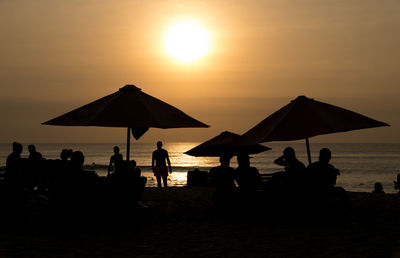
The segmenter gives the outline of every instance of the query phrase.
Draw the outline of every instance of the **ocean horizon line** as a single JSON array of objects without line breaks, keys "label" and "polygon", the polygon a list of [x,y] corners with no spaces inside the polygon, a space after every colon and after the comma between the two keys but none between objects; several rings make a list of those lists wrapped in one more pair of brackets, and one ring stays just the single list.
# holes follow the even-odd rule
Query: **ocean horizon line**
[{"label": "ocean horizon line", "polygon": [[[25,141],[21,141],[15,140],[17,141],[4,142],[0,142],[0,144],[12,144],[13,142],[17,142],[29,144],[117,144],[126,145],[126,142],[45,142]],[[400,142],[365,142],[335,142],[313,141],[309,143],[312,144],[400,144]],[[278,141],[264,142],[260,142],[260,144],[273,144],[296,143],[304,143],[304,140],[297,140],[295,141]],[[162,141],[167,144],[170,143],[200,143],[209,139],[205,139],[201,141],[184,141],[186,140],[180,141]],[[136,141],[132,141],[131,144],[155,144],[158,140],[154,141],[139,141],[141,142]]]}]

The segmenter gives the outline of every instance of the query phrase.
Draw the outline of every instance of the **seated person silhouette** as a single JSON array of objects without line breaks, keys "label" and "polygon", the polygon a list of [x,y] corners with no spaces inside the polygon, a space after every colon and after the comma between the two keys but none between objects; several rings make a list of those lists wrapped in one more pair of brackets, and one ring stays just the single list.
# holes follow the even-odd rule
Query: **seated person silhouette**
[{"label": "seated person silhouette", "polygon": [[398,174],[397,175],[397,179],[396,177],[397,181],[394,181],[394,188],[397,190],[399,190],[399,195],[400,193],[400,173]]},{"label": "seated person silhouette", "polygon": [[320,150],[319,161],[313,163],[308,166],[308,169],[311,183],[313,188],[316,188],[320,190],[329,190],[333,189],[336,184],[337,176],[340,175],[339,170],[335,168],[329,162],[331,158],[331,151],[327,148],[323,148]]},{"label": "seated person silhouette", "polygon": [[8,189],[11,191],[10,196],[11,199],[17,199],[22,198],[25,190],[25,182],[23,172],[24,174],[24,163],[21,155],[23,148],[22,144],[15,142],[14,141],[12,145],[13,150],[11,154],[8,155],[6,162],[6,170],[4,175],[6,182],[9,187]]},{"label": "seated person silhouette", "polygon": [[283,154],[283,155],[278,158],[273,162],[276,164],[285,167],[285,171],[289,173],[291,173],[296,172],[296,171],[305,169],[305,165],[296,158],[295,152],[293,148],[292,147],[288,147],[284,149]]},{"label": "seated person silhouette", "polygon": [[13,150],[11,154],[8,155],[6,162],[6,166],[5,179],[9,181],[20,180],[21,180],[20,175],[21,177],[22,169],[22,162],[21,155],[23,148],[22,144],[15,142],[14,142],[12,146],[13,146]]},{"label": "seated person silhouette", "polygon": [[141,177],[141,169],[136,166],[136,162],[135,160],[131,160],[129,161],[123,161],[121,166],[121,172],[116,174],[117,176],[117,180],[119,181],[118,185],[122,186],[130,190],[128,191],[138,192],[142,192],[147,181],[147,177]]},{"label": "seated person silhouette", "polygon": [[113,150],[114,152],[115,153],[111,156],[108,168],[107,178],[109,176],[111,171],[112,171],[114,165],[114,170],[115,172],[119,170],[122,162],[123,160],[123,158],[122,154],[118,153],[120,152],[120,150],[118,146],[114,146]]},{"label": "seated person silhouette", "polygon": [[276,164],[285,167],[286,175],[280,175],[281,178],[277,180],[279,180],[284,184],[291,190],[299,188],[304,180],[305,165],[296,158],[295,150],[291,147],[286,147],[283,152],[283,155],[278,158],[273,162]]},{"label": "seated person silhouette", "polygon": [[42,154],[36,151],[36,149],[35,145],[28,145],[28,150],[30,154],[29,157],[30,160],[38,161],[39,160],[43,160],[43,158]]},{"label": "seated person silhouette", "polygon": [[374,191],[371,193],[376,194],[385,194],[384,189],[383,191],[383,186],[380,182],[376,182],[374,185]]},{"label": "seated person silhouette", "polygon": [[238,166],[236,169],[236,180],[239,186],[239,191],[241,195],[245,198],[249,198],[253,197],[256,193],[259,186],[261,182],[261,178],[258,169],[250,166],[250,159],[248,153],[242,153],[237,156]]},{"label": "seated person silhouette", "polygon": [[71,178],[74,182],[71,184],[77,186],[76,190],[84,192],[92,192],[90,191],[94,188],[98,176],[97,175],[94,171],[85,171],[83,168],[84,161],[85,159],[83,153],[80,151],[76,151],[72,153],[71,158]]},{"label": "seated person silhouette", "polygon": [[85,159],[83,153],[80,151],[74,151],[71,156],[71,160],[70,165],[71,170],[69,172],[71,178],[74,182],[72,183],[75,185],[79,185],[82,189],[86,189],[91,185],[95,184],[98,177],[96,173],[93,171],[85,171],[83,168],[84,161]]},{"label": "seated person silhouette", "polygon": [[8,155],[6,162],[6,171],[11,171],[17,169],[21,158],[21,155],[23,148],[22,144],[15,142],[14,141],[12,147],[13,145],[12,153]]},{"label": "seated person silhouette", "polygon": [[71,160],[70,160],[73,152],[72,149],[63,149],[60,154],[60,159],[58,160],[49,160],[46,162],[47,166],[46,175],[48,181],[49,181],[50,186],[54,191],[54,186],[57,187],[57,185],[62,185],[65,178],[69,178],[70,177],[69,173],[71,168]]},{"label": "seated person silhouette", "polygon": [[84,221],[90,221],[93,217],[95,212],[98,199],[98,177],[94,171],[85,171],[83,167],[85,159],[84,154],[80,151],[74,151],[71,156],[70,171],[68,171],[68,175],[64,184],[63,200],[65,205],[64,209],[70,209],[71,220],[74,221],[78,224]]},{"label": "seated person silhouette", "polygon": [[71,166],[73,171],[76,172],[83,172],[84,156],[82,152],[80,151],[76,151],[72,153],[71,158]]},{"label": "seated person silhouette", "polygon": [[93,197],[96,193],[95,188],[97,175],[83,170],[83,166],[85,158],[81,151],[74,151],[71,155],[71,160],[60,160],[62,172],[61,170],[54,179],[54,183],[51,184],[49,190],[49,202],[55,210],[56,214],[64,218],[68,218],[71,222],[78,218],[78,214],[83,215],[87,213],[93,203]]},{"label": "seated person silhouette", "polygon": [[209,173],[209,175],[214,185],[216,190],[214,196],[216,202],[218,206],[221,205],[228,205],[231,203],[236,186],[234,182],[235,173],[234,169],[230,167],[230,163],[231,155],[220,155],[220,166],[212,168]]},{"label": "seated person silhouette", "polygon": [[60,159],[63,161],[68,161],[70,159],[73,152],[72,149],[63,149],[60,154]]},{"label": "seated person silhouette", "polygon": [[118,170],[114,173],[110,175],[110,177],[115,178],[119,180],[125,180],[123,179],[130,180],[135,180],[141,177],[141,172],[140,168],[136,167],[136,161],[134,160],[127,161],[121,160],[118,166]]},{"label": "seated person silhouette", "polygon": [[141,169],[136,166],[137,164],[135,160],[130,160],[132,161],[129,161],[130,172],[131,171],[133,177],[137,179],[141,178]]},{"label": "seated person silhouette", "polygon": [[[43,168],[43,162],[44,160],[42,154],[36,151],[36,147],[33,145],[28,145],[28,150],[30,154],[28,159],[29,161],[29,170],[31,171],[25,171],[25,175],[27,182],[26,181],[28,190],[32,191],[37,185],[40,190],[44,190],[44,182],[40,182],[45,180],[44,179],[44,174],[42,174]],[[38,186],[41,185],[41,187]]]}]

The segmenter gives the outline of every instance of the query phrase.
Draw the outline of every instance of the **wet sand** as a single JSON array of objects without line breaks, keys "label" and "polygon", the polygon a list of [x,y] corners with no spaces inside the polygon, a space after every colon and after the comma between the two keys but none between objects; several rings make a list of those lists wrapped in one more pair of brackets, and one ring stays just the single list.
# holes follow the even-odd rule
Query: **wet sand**
[{"label": "wet sand", "polygon": [[323,219],[316,223],[308,221],[297,221],[294,214],[286,219],[280,219],[270,215],[268,208],[262,209],[249,216],[239,210],[224,214],[217,213],[212,200],[213,188],[191,188],[183,187],[162,189],[146,188],[142,196],[139,207],[129,226],[120,225],[116,220],[115,227],[104,228],[101,222],[96,228],[80,230],[28,229],[2,230],[0,236],[0,257],[391,257],[400,256],[400,215],[400,199],[394,194],[379,196],[368,193],[348,193],[352,208],[347,220],[334,223]]}]

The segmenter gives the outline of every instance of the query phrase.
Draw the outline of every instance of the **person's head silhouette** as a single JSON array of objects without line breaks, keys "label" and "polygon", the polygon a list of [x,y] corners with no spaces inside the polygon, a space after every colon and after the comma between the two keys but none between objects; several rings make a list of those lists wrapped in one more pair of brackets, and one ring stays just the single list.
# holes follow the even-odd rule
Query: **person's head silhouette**
[{"label": "person's head silhouette", "polygon": [[292,147],[286,147],[283,152],[284,155],[287,160],[292,160],[296,158],[295,151]]},{"label": "person's head silhouette", "polygon": [[36,151],[36,149],[34,145],[28,145],[28,151],[31,153],[35,153]]},{"label": "person's head silhouette", "polygon": [[115,154],[117,154],[121,151],[120,150],[118,146],[114,146],[113,150]]},{"label": "person's head silhouette", "polygon": [[325,163],[325,164],[329,163],[329,162],[331,158],[331,151],[327,148],[322,148],[320,151],[319,160],[321,163]]},{"label": "person's head silhouette", "polygon": [[248,154],[246,153],[240,153],[237,157],[237,161],[239,166],[242,167],[249,167],[250,165],[250,159]]},{"label": "person's head silhouette", "polygon": [[84,163],[84,156],[82,152],[80,151],[76,151],[72,153],[71,157],[71,161],[72,165],[76,168],[82,168],[82,167]]},{"label": "person's head silhouette", "polygon": [[69,159],[67,158],[70,158],[72,154],[72,150],[70,149],[63,149],[60,154],[60,155],[61,160],[65,160],[65,161]]},{"label": "person's head silhouette", "polygon": [[163,144],[161,143],[163,142],[159,141],[157,143],[157,148],[160,149],[161,149]]},{"label": "person's head silhouette", "polygon": [[230,162],[231,156],[227,154],[223,154],[225,155],[221,155],[220,158],[220,163],[222,167],[228,167],[230,166]]},{"label": "person's head silhouette", "polygon": [[21,144],[17,142],[13,142],[13,152],[19,154],[21,154],[23,149],[23,148],[22,144]]},{"label": "person's head silhouette", "polygon": [[383,186],[380,182],[376,182],[374,186],[374,192],[381,193],[383,192]]}]

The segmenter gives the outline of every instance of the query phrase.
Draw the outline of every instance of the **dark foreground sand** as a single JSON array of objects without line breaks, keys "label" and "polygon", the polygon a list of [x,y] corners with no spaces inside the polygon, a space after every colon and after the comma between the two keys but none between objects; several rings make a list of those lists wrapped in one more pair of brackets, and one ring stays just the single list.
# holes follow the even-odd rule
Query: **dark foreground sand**
[{"label": "dark foreground sand", "polygon": [[[269,215],[268,208],[259,210],[253,215],[245,216],[246,212],[236,211],[223,215],[217,213],[212,201],[212,188],[170,188],[166,189],[146,188],[141,198],[141,207],[137,209],[136,217],[132,217],[132,225],[126,226],[116,222],[114,227],[104,228],[101,222],[95,229],[69,230],[26,228],[11,230],[2,230],[0,234],[0,257],[395,257],[400,256],[400,201],[398,195],[375,196],[369,193],[349,193],[352,208],[347,220],[334,223],[322,219],[318,222],[302,221],[296,220],[294,215],[284,219]],[[109,220],[104,216],[104,221]]]}]

